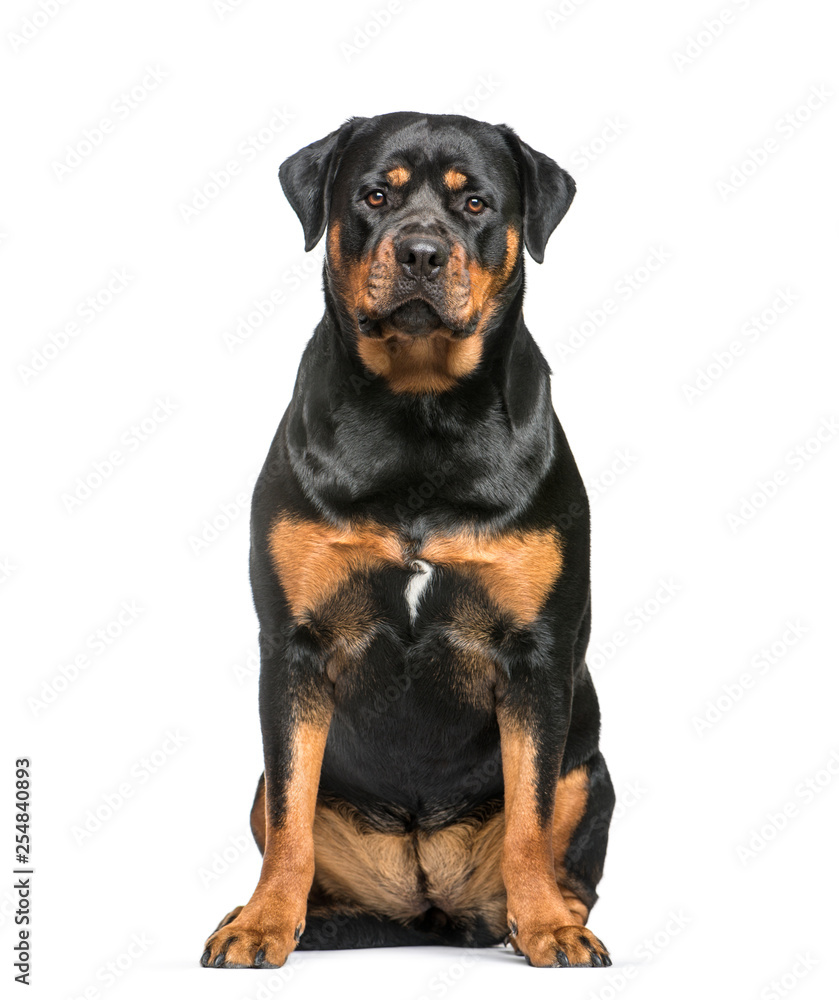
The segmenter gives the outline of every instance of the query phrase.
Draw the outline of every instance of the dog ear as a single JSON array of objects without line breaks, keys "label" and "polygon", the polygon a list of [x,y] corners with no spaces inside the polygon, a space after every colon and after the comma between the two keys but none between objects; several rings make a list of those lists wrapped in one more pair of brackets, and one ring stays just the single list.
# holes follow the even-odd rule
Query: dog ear
[{"label": "dog ear", "polygon": [[572,177],[548,156],[535,150],[521,139],[510,126],[500,125],[499,127],[516,159],[522,188],[524,231],[524,242],[532,258],[538,263],[543,263],[546,244],[550,236],[568,210],[577,188]]},{"label": "dog ear", "polygon": [[305,251],[310,251],[317,245],[325,230],[328,218],[332,186],[340,163],[341,156],[352,132],[362,119],[353,118],[325,137],[305,147],[286,159],[279,168],[279,177],[284,193],[302,224],[305,240]]}]

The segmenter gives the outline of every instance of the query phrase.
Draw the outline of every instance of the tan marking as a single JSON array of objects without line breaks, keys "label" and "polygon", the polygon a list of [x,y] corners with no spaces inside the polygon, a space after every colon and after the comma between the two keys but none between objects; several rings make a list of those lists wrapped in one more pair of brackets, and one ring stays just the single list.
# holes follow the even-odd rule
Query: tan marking
[{"label": "tan marking", "polygon": [[505,256],[502,268],[501,280],[505,283],[511,274],[517,259],[520,243],[519,233],[514,226],[509,226],[507,231]]},{"label": "tan marking", "polygon": [[226,949],[226,964],[252,965],[257,951],[264,950],[266,962],[280,966],[293,949],[305,925],[307,899],[314,873],[314,851],[313,828],[316,800],[323,756],[332,710],[324,704],[318,718],[298,722],[293,733],[290,772],[284,789],[285,799],[281,822],[275,826],[270,819],[273,811],[269,787],[266,796],[266,831],[265,850],[260,877],[251,899],[231,922],[211,935],[206,944],[210,951],[210,963]]},{"label": "tan marking", "polygon": [[468,274],[468,282],[469,294],[461,310],[463,316],[471,318],[477,314],[481,316],[475,335],[480,336],[499,305],[496,298],[507,282],[514,268],[517,259],[520,243],[518,231],[512,225],[507,228],[505,256],[499,269],[484,268],[474,261],[468,259],[462,246],[455,247],[451,257],[456,256],[459,264]]},{"label": "tan marking", "polygon": [[525,531],[513,531],[494,537],[479,534],[466,530],[456,535],[433,537],[421,547],[420,557],[432,563],[454,566],[474,576],[498,607],[511,615],[518,623],[525,624],[535,619],[562,571],[562,548],[560,536],[554,528]]},{"label": "tan marking", "polygon": [[[327,523],[308,520],[289,515],[282,515],[275,521],[268,538],[270,554],[292,612],[299,622],[304,621],[304,613],[318,608],[325,600],[339,591],[352,574],[403,562],[403,549],[395,533],[372,523],[337,527]],[[362,604],[355,627],[363,632],[365,608]],[[351,645],[362,641],[361,632],[357,631],[349,637]],[[345,607],[344,628],[347,620]]]},{"label": "tan marking", "polygon": [[491,711],[494,702],[497,673],[496,663],[494,659],[482,653],[466,653],[451,649],[450,656],[450,664],[447,668],[450,682],[461,699],[473,707]]},{"label": "tan marking", "polygon": [[452,607],[451,622],[451,636],[457,647],[470,654],[489,657],[490,653],[493,633],[497,625],[497,616],[482,604],[470,598],[460,597]]},{"label": "tan marking", "polygon": [[334,264],[338,265],[341,259],[340,244],[341,229],[340,222],[334,222],[329,225],[327,239],[327,256]]},{"label": "tan marking", "polygon": [[559,779],[556,788],[554,814],[552,829],[552,842],[556,877],[566,903],[576,923],[584,926],[589,914],[589,908],[578,894],[575,879],[568,874],[565,867],[566,855],[572,839],[586,812],[590,784],[588,769],[583,766],[571,771]]},{"label": "tan marking", "polygon": [[399,165],[388,171],[385,176],[389,184],[394,187],[400,187],[406,184],[410,179],[411,173],[405,166]]},{"label": "tan marking", "polygon": [[555,862],[557,866],[564,866],[564,860],[572,838],[585,813],[588,801],[589,779],[587,768],[580,766],[560,778],[556,787],[552,839]]},{"label": "tan marking", "polygon": [[506,893],[500,864],[505,830],[504,812],[502,808],[488,818],[462,821],[431,833],[419,832],[417,839],[417,857],[425,875],[428,899],[431,903],[454,918],[482,917],[490,931],[500,937],[506,929]]},{"label": "tan marking", "polygon": [[266,828],[267,822],[265,800],[265,780],[263,774],[259,780],[250,816],[250,823],[252,834],[261,854],[264,854],[266,839]]},{"label": "tan marking", "polygon": [[476,816],[435,831],[418,831],[414,834],[382,832],[371,828],[356,810],[345,803],[318,803],[314,825],[315,857],[314,897],[342,907],[356,907],[403,921],[418,917],[433,905],[455,918],[481,915],[500,937],[506,925],[505,890],[501,876],[500,859],[504,833],[504,814],[502,809],[485,818]]},{"label": "tan marking", "polygon": [[450,330],[442,327],[430,334],[412,337],[384,325],[381,337],[358,337],[358,350],[362,362],[372,374],[384,377],[394,392],[418,394],[445,392],[453,388],[459,379],[472,372],[480,362],[483,344],[478,337],[455,338]]},{"label": "tan marking", "polygon": [[219,923],[216,930],[218,930],[230,923],[240,914],[244,907],[240,905],[236,907],[225,915]]},{"label": "tan marking", "polygon": [[339,903],[357,904],[365,909],[396,919],[407,920],[421,915],[426,908],[416,863],[416,857],[410,837],[404,834],[383,833],[369,828],[356,811],[349,806],[329,806],[319,803],[316,812],[314,827],[315,861],[314,890]]},{"label": "tan marking", "polygon": [[564,879],[567,877],[563,874],[558,874],[557,879],[562,895],[575,924],[582,926],[586,924],[590,911],[588,907],[578,895],[570,888],[565,884]]},{"label": "tan marking", "polygon": [[443,178],[445,186],[452,191],[458,191],[464,188],[468,182],[468,178],[466,174],[453,168],[449,168],[444,174]]},{"label": "tan marking", "polygon": [[391,283],[400,276],[397,270],[392,237],[385,236],[374,250],[359,260],[344,260],[340,248],[341,228],[340,221],[330,223],[327,239],[327,264],[335,289],[344,302],[353,321],[358,310],[374,316],[383,291],[388,293]]},{"label": "tan marking", "polygon": [[392,237],[385,236],[375,249],[359,260],[345,260],[341,252],[341,224],[337,221],[330,224],[327,235],[327,267],[337,294],[343,301],[352,322],[356,323],[357,312],[362,312],[372,316],[376,315],[377,305],[381,298],[383,290],[388,291],[393,280],[398,277]]},{"label": "tan marking", "polygon": [[504,673],[498,669],[499,663],[495,649],[494,637],[498,624],[498,614],[478,598],[470,595],[459,597],[452,607],[450,625],[446,635],[451,645],[452,662],[458,668],[449,672],[451,684],[456,684],[459,692],[470,704],[476,707],[489,709],[496,699],[505,689],[506,681]]},{"label": "tan marking", "polygon": [[[267,541],[272,561],[295,618],[334,642],[336,655],[360,656],[369,642],[376,622],[372,605],[364,593],[337,597],[351,576],[393,565],[406,567],[411,559],[419,558],[436,565],[447,566],[471,576],[501,610],[521,625],[535,620],[563,569],[561,535],[553,528],[511,531],[497,536],[466,530],[454,535],[430,535],[417,552],[409,552],[396,532],[369,521],[339,526],[283,514],[275,520]],[[333,603],[323,618],[312,617],[312,613],[333,598]]]},{"label": "tan marking", "polygon": [[325,671],[331,682],[337,684],[343,671],[360,662],[375,636],[378,619],[368,587],[363,581],[355,581],[353,587],[344,587],[329,595],[316,609],[303,612],[298,618],[299,622],[308,626],[309,632],[320,644],[326,656]]}]

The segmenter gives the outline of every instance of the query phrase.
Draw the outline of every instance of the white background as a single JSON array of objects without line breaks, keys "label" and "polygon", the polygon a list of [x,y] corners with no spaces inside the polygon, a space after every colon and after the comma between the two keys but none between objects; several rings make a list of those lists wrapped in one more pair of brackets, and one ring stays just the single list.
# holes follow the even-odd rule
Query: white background
[{"label": "white background", "polygon": [[[836,12],[828,3],[592,0],[467,4],[398,0],[382,29],[370,20],[386,0],[323,4],[70,0],[47,18],[35,0],[4,5],[2,90],[3,468],[0,601],[6,642],[0,855],[3,995],[24,989],[12,982],[13,759],[32,757],[35,879],[32,996],[50,998],[345,996],[350,997],[566,996],[572,998],[829,996],[836,934],[834,857],[839,737],[835,731],[836,431]],[[261,764],[253,658],[257,636],[247,577],[247,496],[290,395],[299,355],[321,313],[320,247],[306,258],[301,231],[275,177],[281,160],[346,119],[399,109],[464,112],[509,125],[575,175],[579,195],[539,267],[530,262],[525,318],[554,369],[554,402],[593,498],[594,671],[603,709],[603,746],[621,802],[591,927],[612,949],[609,970],[532,971],[510,951],[398,950],[293,955],[283,973],[201,970],[203,941],[226,910],[248,898],[260,869],[246,820]],[[115,448],[122,459],[84,501],[67,507],[80,479],[93,482]],[[107,815],[107,797],[119,808],[78,844],[89,810]],[[283,299],[264,322],[254,308],[277,288]],[[113,124],[97,146],[85,144],[104,116]],[[50,344],[73,321],[79,328],[60,351]],[[233,160],[238,170],[222,189],[212,185]],[[213,518],[223,530],[195,551]],[[96,631],[118,633],[97,653]],[[764,332],[743,328],[765,310]],[[92,321],[85,300],[100,295]]]}]

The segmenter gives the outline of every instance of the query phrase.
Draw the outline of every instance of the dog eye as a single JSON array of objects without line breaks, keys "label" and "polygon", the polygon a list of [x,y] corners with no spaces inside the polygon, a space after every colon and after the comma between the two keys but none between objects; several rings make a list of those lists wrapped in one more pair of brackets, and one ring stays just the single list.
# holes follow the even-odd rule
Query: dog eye
[{"label": "dog eye", "polygon": [[386,201],[386,196],[384,191],[380,189],[376,189],[368,194],[366,198],[367,203],[372,207],[377,208],[383,206]]},{"label": "dog eye", "polygon": [[467,200],[465,208],[472,214],[478,214],[482,212],[485,207],[485,202],[481,199],[477,197],[471,197]]}]

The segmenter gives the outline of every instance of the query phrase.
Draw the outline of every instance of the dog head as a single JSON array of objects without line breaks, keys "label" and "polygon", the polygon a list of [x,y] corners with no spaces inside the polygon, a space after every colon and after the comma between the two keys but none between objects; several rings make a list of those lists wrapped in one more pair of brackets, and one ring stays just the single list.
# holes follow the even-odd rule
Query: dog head
[{"label": "dog head", "polygon": [[522,283],[522,245],[538,263],[543,260],[546,242],[570,205],[575,189],[573,179],[552,160],[528,146],[506,125],[493,126],[460,116],[395,113],[367,119],[351,119],[335,132],[292,155],[279,169],[282,186],[303,226],[307,251],[313,248],[327,229],[326,277],[344,328],[354,340],[362,361],[373,373],[386,375],[395,389],[403,382],[393,370],[408,362],[406,391],[415,384],[427,387],[428,379],[412,377],[421,358],[436,372],[431,391],[448,388],[479,365],[486,331],[512,300]]}]

